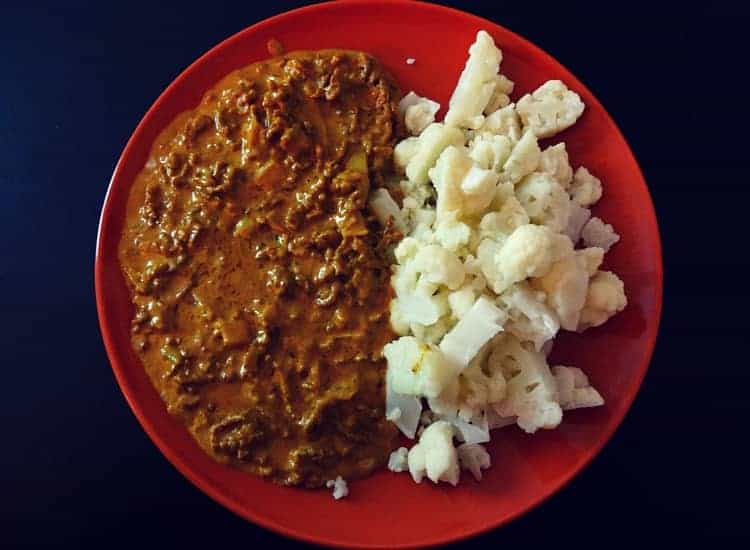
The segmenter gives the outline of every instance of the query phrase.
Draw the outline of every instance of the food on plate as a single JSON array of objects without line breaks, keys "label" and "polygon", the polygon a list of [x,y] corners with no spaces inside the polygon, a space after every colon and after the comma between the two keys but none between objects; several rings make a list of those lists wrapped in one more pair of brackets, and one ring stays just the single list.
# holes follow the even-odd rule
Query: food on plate
[{"label": "food on plate", "polygon": [[417,483],[424,479],[457,485],[461,468],[469,471],[479,481],[492,459],[482,445],[490,440],[490,430],[515,424],[530,435],[541,429],[553,429],[561,423],[564,411],[603,405],[605,401],[579,367],[548,364],[547,357],[559,329],[581,332],[600,325],[627,306],[624,284],[615,273],[600,269],[606,253],[620,238],[612,227],[590,212],[602,195],[602,182],[583,165],[574,171],[564,142],[546,145],[539,142],[572,126],[585,110],[580,96],[558,80],[550,80],[511,104],[514,83],[499,71],[503,55],[487,32],[479,31],[442,122],[434,121],[439,105],[410,91],[401,103],[411,135],[395,145],[394,163],[403,176],[389,187],[402,200],[381,208],[384,217],[406,234],[395,247],[391,283],[395,294],[390,306],[390,323],[397,336],[383,348],[387,363],[386,415],[407,437],[418,440],[408,451],[403,446],[391,454],[388,468],[395,472],[408,471]]},{"label": "food on plate", "polygon": [[[500,71],[503,55],[488,33],[479,31],[442,121],[435,120],[441,105],[412,91],[405,96],[375,59],[362,53],[339,50],[290,53],[235,71],[206,93],[199,107],[180,116],[161,133],[131,191],[118,255],[133,301],[132,345],[169,411],[184,423],[201,447],[214,459],[282,484],[332,488],[335,500],[348,495],[347,481],[384,466],[394,472],[409,472],[413,479],[457,484],[464,469],[479,481],[493,460],[485,448],[493,429],[515,425],[529,434],[559,426],[565,411],[604,405],[604,399],[580,368],[547,362],[558,331],[582,331],[601,325],[628,305],[623,282],[615,273],[601,269],[605,254],[621,239],[614,229],[590,210],[603,195],[603,183],[583,165],[573,169],[565,142],[539,143],[572,126],[585,110],[580,97],[559,80],[550,80],[513,103],[514,83]],[[397,431],[416,441],[412,446],[395,448]]]},{"label": "food on plate", "polygon": [[[399,205],[380,191],[391,166],[395,142],[406,135],[399,109],[400,91],[377,61],[364,53],[330,50],[295,53],[261,62],[232,73],[206,93],[198,108],[179,116],[157,139],[149,159],[132,188],[118,257],[133,301],[132,345],[169,411],[185,424],[202,448],[215,459],[283,484],[319,487],[330,481],[337,499],[347,494],[345,479],[360,477],[387,463],[397,431],[384,415],[385,362],[381,350],[394,336],[389,327],[390,297],[388,247],[400,237]],[[430,105],[417,101],[413,121],[429,120]],[[433,154],[421,149],[420,154],[425,175]],[[450,129],[454,143],[462,140],[460,130]]]}]

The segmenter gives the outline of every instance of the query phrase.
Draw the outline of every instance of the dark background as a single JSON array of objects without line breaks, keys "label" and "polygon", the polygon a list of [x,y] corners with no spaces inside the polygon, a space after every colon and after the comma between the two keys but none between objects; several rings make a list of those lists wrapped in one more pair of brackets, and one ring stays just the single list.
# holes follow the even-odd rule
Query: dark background
[{"label": "dark background", "polygon": [[[239,519],[199,492],[164,459],[139,426],[115,384],[101,341],[93,297],[93,258],[99,211],[115,160],[142,115],[167,84],[196,57],[226,37],[263,18],[301,3],[244,1],[228,3],[197,1],[136,3],[76,2],[40,4],[15,2],[0,13],[0,313],[0,545],[52,544],[73,547],[297,545]],[[748,66],[750,18],[736,9],[713,3],[700,7],[601,2],[593,7],[562,3],[552,10],[544,4],[518,2],[452,3],[505,25],[549,51],[591,88],[619,124],[641,164],[655,201],[663,239],[666,282],[661,331],[649,374],[629,416],[598,458],[570,485],[543,506],[501,530],[477,538],[466,546],[561,546],[561,539],[585,547],[603,543],[663,540],[673,544],[710,538],[746,536],[748,401],[746,358],[748,315],[748,162],[749,99],[744,81]]]}]

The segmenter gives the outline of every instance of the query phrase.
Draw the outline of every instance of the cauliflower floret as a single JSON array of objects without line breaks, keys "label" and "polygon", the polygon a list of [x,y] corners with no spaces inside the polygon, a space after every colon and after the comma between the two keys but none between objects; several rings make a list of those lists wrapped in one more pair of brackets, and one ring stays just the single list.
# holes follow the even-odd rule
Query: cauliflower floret
[{"label": "cauliflower floret", "polygon": [[547,365],[545,356],[541,353],[525,349],[515,337],[505,334],[503,339],[497,343],[492,353],[499,355],[495,360],[503,366],[507,382],[506,398],[494,408],[503,417],[517,416],[517,425],[528,433],[534,433],[538,428],[551,429],[557,427],[562,419],[562,411],[557,401],[557,393],[556,382]]},{"label": "cauliflower floret", "polygon": [[399,109],[404,118],[407,130],[413,135],[418,135],[430,124],[434,122],[436,114],[440,108],[440,104],[427,98],[422,97],[411,91],[403,97],[399,103]]},{"label": "cauliflower floret", "polygon": [[551,370],[556,380],[558,389],[558,397],[560,405],[563,410],[571,410],[579,408],[586,408],[600,406],[604,404],[604,400],[597,390],[591,386],[588,379],[581,369],[573,367],[559,366],[554,366]]},{"label": "cauliflower floret", "polygon": [[483,211],[491,202],[494,196],[498,177],[497,173],[480,168],[468,155],[465,149],[451,146],[445,149],[439,157],[435,166],[429,173],[437,191],[437,214],[438,220],[450,212],[457,212],[464,217]]},{"label": "cauliflower floret", "polygon": [[458,147],[464,146],[464,135],[459,129],[438,123],[432,123],[420,134],[416,146],[416,150],[409,160],[405,170],[408,179],[418,184],[428,183],[428,170],[435,165],[438,158],[446,147],[452,145]]},{"label": "cauliflower floret", "polygon": [[570,165],[565,143],[559,143],[546,149],[541,152],[539,167],[539,171],[547,173],[554,178],[563,188],[567,189],[573,179],[573,171]]},{"label": "cauliflower floret", "polygon": [[391,386],[386,375],[386,402],[385,407],[386,419],[394,423],[403,434],[410,438],[414,438],[417,428],[422,409],[422,403],[421,399],[415,396],[402,394],[395,392]]},{"label": "cauliflower floret", "polygon": [[558,80],[549,80],[531,94],[526,94],[518,101],[516,109],[523,122],[525,128],[531,129],[537,137],[542,138],[549,137],[573,125],[583,112],[584,105],[578,94],[568,89],[564,83]]},{"label": "cauliflower floret", "polygon": [[502,247],[502,242],[489,238],[483,238],[477,248],[477,264],[481,270],[483,276],[490,287],[492,288],[492,281],[501,281],[502,277],[496,261],[496,258]]},{"label": "cauliflower floret", "polygon": [[483,412],[490,403],[501,401],[505,397],[506,383],[502,370],[490,368],[485,351],[483,360],[477,361],[478,357],[473,360],[470,365],[459,376],[459,389],[453,405],[457,412],[457,417],[448,417],[458,429],[469,432],[473,443],[489,441],[489,432],[483,440],[482,428],[471,424],[466,427],[465,423],[472,419],[482,418]]},{"label": "cauliflower floret", "polygon": [[512,142],[508,137],[500,135],[479,134],[474,137],[469,146],[469,155],[481,168],[492,170],[499,173],[507,160],[512,149]]},{"label": "cauliflower floret", "polygon": [[576,170],[573,181],[568,190],[572,200],[583,207],[589,207],[599,201],[602,195],[602,186],[601,181],[590,173],[586,168],[581,166]]},{"label": "cauliflower floret", "polygon": [[419,141],[417,137],[408,137],[395,145],[393,157],[395,166],[402,172],[404,172],[409,162],[415,155],[417,151]]},{"label": "cauliflower floret", "polygon": [[457,448],[457,452],[461,468],[470,471],[474,477],[476,481],[481,481],[482,477],[482,469],[488,469],[491,465],[491,461],[490,456],[481,444],[470,444],[466,443],[461,445]]},{"label": "cauliflower floret", "polygon": [[546,343],[552,340],[560,329],[560,323],[558,317],[544,302],[546,297],[541,293],[535,293],[524,283],[519,283],[510,288],[499,297],[499,303],[505,306],[509,319],[504,328],[523,342],[527,341],[533,343],[536,350],[540,351]]},{"label": "cauliflower floret", "polygon": [[471,284],[465,284],[461,288],[449,294],[448,299],[452,314],[458,320],[462,319],[471,308],[475,302],[477,297],[474,289]]},{"label": "cauliflower floret", "polygon": [[604,223],[599,217],[593,217],[585,224],[581,232],[581,236],[586,247],[597,247],[601,248],[606,252],[615,244],[620,240],[620,235],[616,233],[611,225]]},{"label": "cauliflower floret", "polygon": [[385,226],[389,219],[393,218],[393,226],[398,230],[402,232],[406,232],[406,224],[402,212],[398,205],[393,199],[387,189],[383,188],[379,188],[372,191],[370,195],[369,202],[370,208],[380,223]]},{"label": "cauliflower floret", "polygon": [[484,110],[484,114],[488,115],[509,104],[510,100],[509,96],[512,92],[514,88],[514,83],[504,75],[500,74],[495,76],[494,83],[494,89],[489,101]]},{"label": "cauliflower floret", "polygon": [[404,207],[414,209],[412,210],[422,209],[427,201],[435,196],[433,187],[428,182],[420,184],[418,184],[409,180],[400,180],[399,186],[404,196]]},{"label": "cauliflower floret", "polygon": [[564,232],[571,240],[575,244],[580,240],[581,232],[583,228],[590,218],[591,217],[591,213],[589,209],[581,207],[575,202],[571,200],[569,203],[569,213],[568,222]]},{"label": "cauliflower floret", "polygon": [[412,237],[407,236],[400,241],[394,250],[394,254],[397,260],[400,264],[403,264],[410,259],[414,258],[419,250],[420,244],[418,240]]},{"label": "cauliflower floret", "polygon": [[584,306],[582,310],[577,331],[581,332],[587,328],[600,326],[617,313],[623,310],[627,304],[627,300],[624,290],[624,284],[615,273],[605,271],[598,271],[590,280],[587,294]]},{"label": "cauliflower floret", "polygon": [[387,466],[389,470],[398,473],[403,472],[408,470],[408,449],[405,447],[400,447],[392,452],[389,457],[388,464]]},{"label": "cauliflower floret", "polygon": [[434,232],[434,236],[436,241],[445,248],[453,252],[456,252],[469,243],[471,235],[471,228],[466,224],[457,220],[455,214],[449,213],[442,217],[435,227]]},{"label": "cauliflower floret", "polygon": [[[478,258],[484,274],[495,293],[499,294],[512,285],[529,277],[539,277],[545,275],[549,270],[552,264],[567,255],[572,253],[572,244],[566,236],[555,233],[547,227],[530,224],[519,226],[498,249],[494,245],[489,245],[483,250],[486,240],[481,243],[478,252]],[[487,257],[494,252],[494,258]]]},{"label": "cauliflower floret", "polygon": [[570,215],[569,198],[562,186],[552,177],[545,173],[535,172],[524,177],[516,188],[516,193],[519,201],[523,206],[532,222],[538,224],[547,226],[555,232],[561,232],[567,227]]},{"label": "cauliflower floret", "polygon": [[589,277],[594,275],[602,264],[604,256],[604,249],[597,247],[591,247],[578,250],[575,253],[582,258],[585,263]]},{"label": "cauliflower floret", "polygon": [[404,314],[401,308],[402,305],[398,299],[392,299],[389,306],[390,318],[390,325],[393,331],[398,335],[403,336],[409,334],[410,330],[410,322]]},{"label": "cauliflower floret", "polygon": [[453,426],[444,420],[440,420],[427,427],[421,435],[418,443],[411,448],[408,454],[408,465],[410,473],[415,482],[420,483],[425,475],[435,483],[442,481],[447,482],[455,486],[459,480],[459,468],[457,451],[453,445]]},{"label": "cauliflower floret", "polygon": [[327,488],[333,488],[333,493],[332,495],[335,500],[338,500],[345,497],[349,494],[348,487],[346,482],[341,476],[337,476],[334,480],[329,480],[325,483]]},{"label": "cauliflower floret", "polygon": [[[444,314],[434,323],[427,326],[416,323],[411,323],[410,328],[411,332],[420,340],[429,344],[435,344],[439,343],[447,332],[453,327],[455,323],[450,315]],[[440,299],[444,297],[447,303],[447,292],[441,290]]]},{"label": "cauliflower floret", "polygon": [[485,344],[501,331],[507,315],[484,296],[480,296],[462,318],[441,341],[439,347],[446,357],[450,361],[460,370],[464,369]]},{"label": "cauliflower floret", "polygon": [[520,120],[516,112],[514,104],[510,104],[497,110],[486,117],[484,122],[478,131],[483,134],[503,135],[507,137],[513,142],[517,142],[520,138],[522,134]]},{"label": "cauliflower floret", "polygon": [[502,58],[502,53],[495,45],[493,39],[486,31],[480,30],[477,34],[476,41],[469,47],[469,57],[449,102],[449,109],[445,117],[445,124],[452,126],[475,129],[480,127],[484,119],[483,112],[492,97],[496,87],[499,68]]},{"label": "cauliflower floret", "polygon": [[438,285],[419,275],[417,257],[393,268],[393,274],[391,278],[391,283],[396,292],[396,297],[392,310],[398,310],[398,321],[411,324],[416,323],[428,326],[437,322],[439,318],[450,310],[444,293],[435,293]]},{"label": "cauliflower floret", "polygon": [[515,145],[508,158],[503,166],[503,175],[506,180],[512,183],[515,183],[528,174],[532,172],[537,168],[540,161],[541,153],[536,136],[530,131],[525,131],[518,142]]},{"label": "cauliflower floret", "polygon": [[383,353],[387,362],[387,377],[392,388],[395,392],[408,395],[436,397],[442,392],[448,381],[456,376],[456,370],[451,362],[446,359],[441,351],[437,347],[418,341],[414,336],[404,336],[384,346]]},{"label": "cauliflower floret", "polygon": [[498,211],[485,214],[480,221],[479,228],[479,237],[492,239],[500,243],[503,241],[519,227],[529,223],[529,216],[524,208],[515,197],[509,197],[503,204]]},{"label": "cauliflower floret", "polygon": [[463,282],[465,275],[462,263],[456,255],[445,248],[438,245],[432,244],[420,248],[413,260],[415,269],[424,275],[427,281],[436,284],[442,284],[453,290],[459,288]]},{"label": "cauliflower floret", "polygon": [[547,298],[546,302],[556,313],[560,321],[560,325],[567,330],[576,330],[582,309],[586,299],[589,277],[586,259],[576,254],[571,254],[554,263],[549,271],[544,276],[530,280],[532,286],[546,293]]}]

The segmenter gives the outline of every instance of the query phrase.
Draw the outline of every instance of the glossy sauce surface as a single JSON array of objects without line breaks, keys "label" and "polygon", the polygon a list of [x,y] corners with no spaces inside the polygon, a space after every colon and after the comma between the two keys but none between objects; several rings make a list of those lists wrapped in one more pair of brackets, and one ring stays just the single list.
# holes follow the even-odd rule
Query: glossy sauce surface
[{"label": "glossy sauce surface", "polygon": [[391,169],[392,146],[402,134],[397,107],[400,91],[375,60],[363,53],[327,50],[316,52],[299,52],[261,62],[232,73],[207,93],[198,108],[177,118],[156,140],[149,160],[130,192],[126,225],[119,246],[119,258],[136,309],[132,324],[132,345],[170,412],[182,420],[204,450],[217,459],[283,484],[318,486],[339,475],[345,478],[362,477],[385,462],[395,437],[394,427],[384,419],[384,364],[381,347],[393,337],[387,316],[391,295],[386,247],[401,237],[389,227],[382,228],[366,209],[370,189],[380,186]]}]

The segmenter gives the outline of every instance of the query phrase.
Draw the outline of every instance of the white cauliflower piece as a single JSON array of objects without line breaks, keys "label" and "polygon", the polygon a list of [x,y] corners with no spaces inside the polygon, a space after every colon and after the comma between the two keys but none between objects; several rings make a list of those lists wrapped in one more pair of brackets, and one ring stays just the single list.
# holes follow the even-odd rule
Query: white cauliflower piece
[{"label": "white cauliflower piece", "polygon": [[581,257],[585,263],[589,277],[594,275],[602,264],[604,256],[604,249],[597,247],[591,247],[578,250],[575,253]]},{"label": "white cauliflower piece", "polygon": [[491,238],[483,238],[477,248],[477,257],[476,262],[480,269],[485,280],[490,287],[497,292],[492,286],[492,281],[502,281],[502,276],[497,264],[496,259],[502,247],[503,243]]},{"label": "white cauliflower piece", "polygon": [[476,41],[469,47],[469,57],[455,89],[449,101],[449,109],[445,117],[445,124],[452,126],[475,129],[479,128],[484,120],[483,112],[495,92],[499,67],[502,60],[502,53],[495,45],[493,39],[486,31],[480,30],[477,34]]},{"label": "white cauliflower piece", "polygon": [[471,444],[481,443],[485,443],[490,441],[489,425],[483,412],[478,410],[477,414],[469,415],[465,417],[455,416],[449,418],[440,416],[440,418],[449,421],[454,427],[454,432],[458,441]]},{"label": "white cauliflower piece", "polygon": [[602,195],[602,186],[601,181],[590,173],[585,167],[581,166],[576,170],[573,181],[568,190],[572,200],[583,207],[589,207],[599,201]]},{"label": "white cauliflower piece", "polygon": [[511,141],[508,137],[501,135],[493,135],[481,133],[475,136],[469,144],[469,155],[481,168],[492,170],[499,173],[509,156],[513,146]]},{"label": "white cauliflower piece", "polygon": [[476,293],[471,284],[465,284],[461,288],[449,294],[448,299],[452,314],[458,320],[462,319],[474,304],[477,298]]},{"label": "white cauliflower piece", "polygon": [[334,499],[338,500],[345,497],[349,494],[347,483],[341,476],[337,476],[334,480],[329,480],[325,483],[327,488],[333,488],[333,492],[332,494]]},{"label": "white cauliflower piece", "polygon": [[438,245],[432,244],[420,248],[413,260],[415,269],[422,274],[428,282],[436,284],[442,284],[452,290],[459,288],[463,282],[465,275],[462,262],[454,253]]},{"label": "white cauliflower piece", "polygon": [[520,120],[516,112],[514,104],[510,104],[495,111],[487,116],[484,121],[478,132],[483,134],[502,135],[509,138],[513,142],[517,142],[520,138],[522,134]]},{"label": "white cauliflower piece", "polygon": [[549,80],[531,94],[526,94],[518,101],[516,109],[523,122],[525,128],[531,129],[537,137],[543,138],[552,136],[573,125],[583,112],[584,105],[578,94],[568,89],[566,85],[559,80]]},{"label": "white cauliflower piece", "polygon": [[483,211],[491,202],[494,197],[498,174],[492,171],[480,168],[468,155],[465,149],[449,146],[440,155],[435,166],[429,173],[437,191],[437,218],[441,218],[450,212],[457,212],[464,217]]},{"label": "white cauliflower piece", "polygon": [[599,217],[592,217],[584,226],[581,232],[581,236],[586,247],[597,247],[601,248],[606,252],[615,244],[620,240],[620,235],[616,233],[611,225],[604,223]]},{"label": "white cauliflower piece", "polygon": [[446,249],[452,252],[457,252],[469,243],[471,236],[471,229],[467,224],[457,220],[455,213],[446,213],[435,226],[434,233],[435,240]]},{"label": "white cauliflower piece", "polygon": [[503,339],[497,343],[491,354],[499,356],[495,360],[503,366],[507,381],[507,390],[505,399],[494,407],[501,417],[517,417],[517,425],[529,434],[541,428],[550,429],[557,427],[562,419],[562,411],[557,401],[557,393],[556,382],[546,362],[545,356],[541,353],[525,349],[516,338],[506,333]]},{"label": "white cauliflower piece", "polygon": [[398,230],[402,232],[406,232],[406,224],[401,210],[390,194],[388,190],[384,188],[379,188],[372,191],[369,198],[369,206],[372,211],[380,223],[385,226],[389,219],[393,218],[393,226]]},{"label": "white cauliflower piece", "polygon": [[[469,365],[459,376],[459,387],[456,401],[459,417],[466,421],[478,418],[483,418],[483,412],[489,404],[500,402],[506,396],[506,382],[502,366],[496,362],[492,355],[492,342],[488,342],[472,360]],[[473,443],[488,441],[489,437],[484,440],[475,439],[469,442]]]},{"label": "white cauliflower piece", "polygon": [[591,211],[578,205],[577,203],[571,200],[569,203],[569,213],[568,222],[564,232],[575,245],[580,240],[582,229],[591,217]]},{"label": "white cauliflower piece", "polygon": [[548,174],[557,180],[557,181],[563,188],[567,189],[573,179],[573,171],[570,165],[565,143],[559,143],[555,145],[548,147],[541,152],[540,161],[538,170]]},{"label": "white cauliflower piece", "polygon": [[411,91],[399,101],[399,109],[404,118],[407,130],[414,136],[419,135],[427,126],[435,121],[435,116],[440,107],[440,104],[427,98],[422,97]]},{"label": "white cauliflower piece", "polygon": [[[498,295],[513,284],[530,277],[540,277],[547,273],[554,262],[571,253],[573,249],[572,244],[566,236],[554,232],[547,227],[530,224],[519,226],[498,249],[489,244],[483,251],[486,240],[481,243],[478,252],[478,258],[484,274],[489,284]],[[493,258],[487,257],[494,252]]]},{"label": "white cauliflower piece", "polygon": [[419,184],[409,180],[400,180],[399,186],[405,198],[404,201],[404,207],[414,210],[423,209],[423,208],[428,200],[434,197],[434,189],[428,182]]},{"label": "white cauliflower piece", "polygon": [[505,329],[523,342],[532,342],[537,351],[542,350],[544,345],[555,337],[560,327],[560,322],[554,311],[544,303],[546,297],[542,294],[533,292],[524,282],[514,285],[499,297],[500,303],[504,305],[510,320],[505,324]]},{"label": "white cauliflower piece", "polygon": [[420,265],[416,256],[401,265],[394,266],[391,283],[396,292],[395,305],[392,306],[392,311],[397,308],[400,321],[408,323],[419,323],[423,325],[430,325],[436,322],[443,315],[449,311],[447,296],[436,292],[438,285],[419,275]]},{"label": "white cauliflower piece", "polygon": [[515,183],[532,172],[538,167],[541,155],[541,151],[538,145],[536,136],[530,131],[525,131],[519,140],[515,145],[508,158],[503,166],[503,177],[511,183]]},{"label": "white cauliflower piece", "polygon": [[549,271],[544,276],[530,280],[533,287],[544,292],[547,297],[546,303],[554,310],[560,321],[560,325],[567,330],[576,330],[582,309],[586,299],[589,277],[586,259],[576,254],[571,254],[554,263]]},{"label": "white cauliflower piece", "polygon": [[405,447],[400,447],[392,452],[389,456],[388,464],[387,466],[389,470],[398,473],[403,472],[408,470],[408,449]]},{"label": "white cauliflower piece", "polygon": [[[449,315],[445,314],[439,318],[437,322],[427,326],[416,323],[411,323],[410,328],[411,332],[420,340],[429,344],[436,344],[440,342],[445,334],[453,327],[455,323]],[[447,292],[441,291],[440,296],[445,298],[447,304]]]},{"label": "white cauliflower piece", "polygon": [[445,148],[451,145],[458,147],[464,146],[464,135],[459,129],[438,123],[432,123],[419,136],[416,146],[416,150],[406,166],[405,171],[408,179],[418,184],[428,183],[428,172],[434,165]]},{"label": "white cauliflower piece", "polygon": [[617,313],[623,310],[627,304],[627,300],[624,290],[624,284],[615,273],[604,271],[598,271],[590,280],[587,295],[581,314],[577,331],[581,332],[587,328],[600,326]]},{"label": "white cauliflower piece", "polygon": [[394,249],[394,254],[398,262],[402,264],[415,257],[419,249],[420,245],[419,241],[413,237],[407,236],[402,239]]},{"label": "white cauliflower piece", "polygon": [[455,365],[459,370],[463,370],[488,341],[501,331],[507,315],[484,296],[480,296],[459,322],[445,335],[439,346],[445,357]]},{"label": "white cauliflower piece", "polygon": [[489,238],[501,243],[520,226],[528,224],[530,221],[529,217],[525,209],[515,196],[511,196],[503,202],[497,211],[485,214],[480,221],[479,228],[479,235],[480,239]]},{"label": "white cauliflower piece", "polygon": [[386,419],[394,423],[403,434],[408,437],[413,439],[415,435],[421,414],[422,408],[422,403],[421,399],[415,396],[402,394],[395,392],[391,386],[388,376],[386,376],[386,402],[385,407]]},{"label": "white cauliflower piece", "polygon": [[457,448],[457,452],[461,468],[471,472],[476,481],[481,481],[482,477],[482,470],[491,467],[491,461],[490,456],[481,444],[472,444],[464,443]]},{"label": "white cauliflower piece", "polygon": [[419,141],[417,137],[408,137],[396,144],[393,156],[395,166],[402,172],[404,172],[409,162],[415,155],[417,151]]},{"label": "white cauliflower piece", "polygon": [[448,381],[455,377],[457,373],[452,363],[445,358],[443,354],[437,347],[418,341],[414,336],[404,336],[385,345],[382,351],[387,361],[387,377],[392,388],[395,392],[408,395],[436,397],[442,392]]},{"label": "white cauliflower piece", "polygon": [[523,206],[532,222],[541,225],[545,225],[556,232],[561,232],[567,227],[570,214],[570,199],[562,186],[552,177],[548,174],[540,172],[534,172],[523,178],[516,188],[517,198]]},{"label": "white cauliflower piece", "polygon": [[600,406],[604,404],[604,400],[597,390],[591,386],[588,379],[581,369],[573,367],[559,366],[554,366],[551,370],[556,380],[558,389],[558,397],[560,405],[563,410],[571,410],[581,408],[586,408]]},{"label": "white cauliflower piece", "polygon": [[408,465],[410,473],[415,482],[420,483],[425,476],[435,483],[442,481],[447,482],[455,486],[459,480],[459,468],[457,451],[453,445],[453,428],[451,424],[440,419],[427,427],[421,435],[418,443],[409,450],[408,457]]},{"label": "white cauliflower piece", "polygon": [[509,104],[511,100],[509,96],[512,92],[514,88],[514,83],[504,75],[500,74],[495,76],[494,83],[494,89],[491,97],[484,110],[484,114],[488,115]]},{"label": "white cauliflower piece", "polygon": [[410,330],[410,322],[402,311],[402,305],[398,299],[392,299],[389,306],[390,318],[390,325],[393,331],[398,335],[403,336],[409,334]]}]

